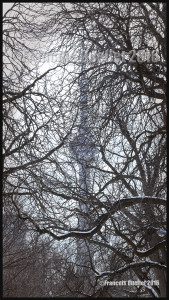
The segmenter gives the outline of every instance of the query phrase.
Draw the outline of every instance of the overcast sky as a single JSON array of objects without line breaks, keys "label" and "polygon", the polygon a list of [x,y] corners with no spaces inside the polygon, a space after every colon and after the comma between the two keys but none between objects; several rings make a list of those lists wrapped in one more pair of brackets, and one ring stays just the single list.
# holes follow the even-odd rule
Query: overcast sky
[{"label": "overcast sky", "polygon": [[14,3],[12,2],[10,3],[3,3],[3,16],[5,14],[7,10],[11,8]]}]

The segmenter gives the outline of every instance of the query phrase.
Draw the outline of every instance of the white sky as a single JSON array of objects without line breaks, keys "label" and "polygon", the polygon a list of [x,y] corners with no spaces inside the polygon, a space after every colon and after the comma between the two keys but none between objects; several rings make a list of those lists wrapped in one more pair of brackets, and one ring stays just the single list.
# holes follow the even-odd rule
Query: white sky
[{"label": "white sky", "polygon": [[8,3],[3,3],[3,16],[5,14],[7,10],[11,8],[14,3],[12,2]]}]

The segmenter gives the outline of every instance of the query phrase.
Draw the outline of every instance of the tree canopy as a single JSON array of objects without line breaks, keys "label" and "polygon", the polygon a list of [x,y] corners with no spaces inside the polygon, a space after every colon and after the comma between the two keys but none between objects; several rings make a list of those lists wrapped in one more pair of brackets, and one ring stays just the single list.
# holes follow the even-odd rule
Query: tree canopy
[{"label": "tree canopy", "polygon": [[[116,297],[121,296],[142,297],[158,297],[166,295],[166,151],[166,3],[77,3],[15,3],[3,15],[3,177],[4,249],[4,296],[30,297],[45,296],[65,296]],[[95,158],[86,154],[85,173],[90,185],[89,190],[81,184],[80,175],[81,157],[72,155],[73,144],[78,143],[81,121],[81,82],[84,77],[86,81],[87,109],[89,131],[88,136],[92,142],[88,152],[95,151]],[[88,249],[89,262],[86,267],[76,259],[80,240]],[[16,218],[25,224],[20,229],[24,234],[24,239],[11,239],[11,233],[17,237],[19,232],[9,225],[15,223]],[[111,286],[111,282],[123,281],[145,281],[144,285]],[[33,271],[34,255],[41,274]],[[88,227],[82,229],[78,220],[84,220]],[[34,273],[35,281],[28,284],[27,279]],[[85,214],[81,207],[88,204],[88,210]],[[85,69],[82,68],[82,58],[85,54]],[[23,279],[24,291],[20,285],[20,275]],[[78,270],[85,267],[85,271],[80,276]],[[82,40],[86,49],[82,52]],[[87,139],[82,142],[86,148]],[[17,251],[21,251],[19,260]],[[15,262],[13,269],[13,258]]]}]

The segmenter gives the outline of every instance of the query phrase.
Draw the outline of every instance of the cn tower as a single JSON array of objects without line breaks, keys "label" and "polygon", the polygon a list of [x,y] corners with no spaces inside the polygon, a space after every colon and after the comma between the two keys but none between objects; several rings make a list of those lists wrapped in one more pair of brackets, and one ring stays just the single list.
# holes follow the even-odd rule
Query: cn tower
[{"label": "cn tower", "polygon": [[[91,191],[90,175],[90,171],[89,164],[96,159],[97,151],[91,132],[91,128],[89,122],[88,117],[90,110],[88,103],[88,83],[86,73],[86,60],[85,56],[86,54],[84,38],[84,33],[82,29],[81,56],[81,73],[79,85],[80,91],[80,96],[79,103],[80,121],[78,127],[78,131],[76,135],[70,144],[70,149],[71,155],[74,161],[78,164],[79,168],[79,206],[79,210],[80,212],[78,222],[78,230],[85,230],[89,229],[90,225],[89,215],[90,211],[90,205],[88,202],[89,194]],[[90,250],[89,244],[87,239],[77,239],[77,265],[83,274],[86,273],[89,268],[84,268],[90,265]]]}]

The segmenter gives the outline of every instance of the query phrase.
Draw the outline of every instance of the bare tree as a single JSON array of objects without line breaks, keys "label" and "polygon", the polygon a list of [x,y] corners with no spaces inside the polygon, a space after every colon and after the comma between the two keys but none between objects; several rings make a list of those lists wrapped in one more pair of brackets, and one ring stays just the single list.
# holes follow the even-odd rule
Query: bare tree
[{"label": "bare tree", "polygon": [[[19,219],[23,220],[28,231],[34,231],[42,237],[48,236],[49,240],[63,251],[58,260],[64,259],[58,276],[52,269],[56,268],[52,254],[46,260],[51,278],[57,278],[58,284],[56,289],[51,279],[50,291],[43,289],[40,295],[75,296],[109,297],[116,296],[166,296],[166,212],[165,208],[166,186],[166,100],[165,96],[166,86],[166,9],[164,3],[42,3],[34,4],[16,3],[4,16],[4,86],[3,113],[4,207],[14,210]],[[85,164],[86,180],[90,180],[90,188],[81,184],[79,169],[81,157],[72,158],[72,145],[79,142],[82,109],[80,105],[81,93],[80,82],[84,77],[87,83],[86,89],[88,122],[92,144],[88,149],[95,149],[97,153],[96,159],[90,160],[88,155]],[[84,277],[78,275],[79,262],[76,258],[77,240],[84,242],[88,248],[89,264],[84,267],[90,269],[89,282],[84,286]],[[85,68],[81,68],[81,41],[83,37],[85,45]],[[126,285],[113,287],[105,284],[105,280],[115,282],[122,280],[126,281]],[[144,282],[144,286],[128,284],[130,280]],[[89,226],[81,228],[79,219]],[[84,205],[88,206],[88,212],[80,209]],[[48,60],[47,70],[41,69]],[[80,268],[84,268],[80,261]],[[153,279],[154,285],[150,284]]]}]

